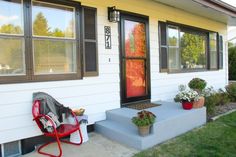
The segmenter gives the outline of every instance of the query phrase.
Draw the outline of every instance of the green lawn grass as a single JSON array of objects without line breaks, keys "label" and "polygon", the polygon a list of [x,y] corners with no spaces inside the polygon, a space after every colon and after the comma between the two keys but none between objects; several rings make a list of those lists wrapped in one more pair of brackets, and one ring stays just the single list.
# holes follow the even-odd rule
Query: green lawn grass
[{"label": "green lawn grass", "polygon": [[219,119],[213,122],[208,123],[204,126],[200,128],[195,129],[187,133],[160,145],[154,146],[153,148],[146,150],[134,155],[134,157],[236,157],[236,111]]}]

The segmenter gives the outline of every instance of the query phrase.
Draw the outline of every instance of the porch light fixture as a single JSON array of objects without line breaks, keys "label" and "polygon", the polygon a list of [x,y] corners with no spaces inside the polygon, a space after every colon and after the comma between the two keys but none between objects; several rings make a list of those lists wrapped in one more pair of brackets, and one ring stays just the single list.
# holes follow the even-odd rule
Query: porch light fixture
[{"label": "porch light fixture", "polygon": [[114,6],[112,7],[108,7],[108,20],[111,22],[119,22],[120,20],[120,11],[116,10],[116,7]]}]

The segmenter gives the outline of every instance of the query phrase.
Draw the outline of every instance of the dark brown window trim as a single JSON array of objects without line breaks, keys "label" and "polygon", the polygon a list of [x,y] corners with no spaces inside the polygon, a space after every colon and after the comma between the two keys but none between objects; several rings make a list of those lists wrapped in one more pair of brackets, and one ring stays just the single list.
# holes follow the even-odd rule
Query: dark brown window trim
[{"label": "dark brown window trim", "polygon": [[171,74],[185,73],[189,73],[202,72],[207,72],[210,70],[204,69],[188,69],[184,70],[167,70],[169,71],[166,73]]},{"label": "dark brown window trim", "polygon": [[[0,76],[0,84],[22,83],[35,82],[53,81],[70,80],[75,80],[82,79],[82,74],[83,70],[82,59],[83,57],[81,49],[82,46],[81,43],[83,39],[81,37],[83,33],[81,26],[83,22],[81,17],[82,9],[81,3],[79,2],[64,0],[37,0],[39,1],[61,5],[69,6],[75,8],[75,15],[76,39],[72,39],[77,41],[76,42],[76,49],[77,61],[76,59],[77,66],[76,73],[54,74],[52,74],[34,75],[33,59],[32,42],[33,37],[31,32],[32,28],[32,9],[31,0],[23,0],[23,14],[24,32],[23,37],[18,37],[20,38],[24,38],[25,46],[24,44],[25,50],[25,75],[5,76]],[[93,76],[98,75],[98,65],[97,66],[97,72],[87,73],[86,76]],[[96,27],[95,32],[96,30],[96,43],[97,41],[97,18],[96,20],[95,27]],[[97,9],[95,8],[88,7],[86,8],[94,9],[97,16]],[[96,59],[97,65],[98,63],[98,54],[96,51]],[[8,35],[0,35],[1,36],[5,37],[4,36],[8,37]],[[96,50],[97,48],[97,43],[96,45]]]},{"label": "dark brown window trim", "polygon": [[167,21],[169,20],[166,21],[167,25],[173,25],[186,29],[194,30],[199,32],[210,33],[208,32],[216,33],[217,33],[217,32],[210,30],[197,27],[190,25],[183,24],[171,21]]},{"label": "dark brown window trim", "polygon": [[[81,23],[81,30],[83,30],[83,32],[85,32],[85,28],[84,23],[85,25],[84,19],[85,21],[84,16],[84,9],[87,9],[95,11],[95,39],[87,39],[85,38],[85,34],[86,33],[81,33],[81,40],[82,38],[81,47],[81,53],[82,51],[81,55],[83,62],[82,61],[83,65],[83,70],[82,68],[83,72],[83,76],[86,77],[98,76],[99,72],[98,63],[98,40],[97,33],[98,35],[97,30],[97,9],[92,7],[84,6],[83,6],[81,10],[81,21],[84,21],[82,22]],[[86,66],[85,49],[85,44],[86,42],[95,43],[96,45],[96,70],[94,71],[86,71]]]},{"label": "dark brown window trim", "polygon": [[[167,22],[161,21],[158,22],[166,23],[166,28],[169,26],[167,25],[175,26],[179,27],[180,31],[183,30],[183,31],[188,30],[186,31],[192,32],[196,34],[202,35],[206,35],[206,43],[207,41],[206,48],[206,64],[207,68],[195,69],[187,69],[185,70],[181,69],[177,70],[163,69],[160,68],[160,72],[165,73],[171,74],[182,73],[200,72],[218,71],[220,70],[219,65],[219,55],[218,50],[219,52],[218,40],[218,36],[217,39],[217,62],[218,68],[210,68],[210,50],[209,37],[209,33],[217,33],[218,35],[218,32],[213,31],[196,27],[188,25],[178,23],[170,21],[165,21]],[[161,48],[160,39],[161,39],[160,34],[160,26],[159,29],[159,45]],[[168,61],[168,55],[167,56],[167,63]],[[168,38],[166,35],[166,40]],[[161,51],[160,48],[159,51]],[[168,33],[165,34],[167,35]],[[167,29],[165,30],[167,31]],[[168,52],[166,53],[168,54]]]}]

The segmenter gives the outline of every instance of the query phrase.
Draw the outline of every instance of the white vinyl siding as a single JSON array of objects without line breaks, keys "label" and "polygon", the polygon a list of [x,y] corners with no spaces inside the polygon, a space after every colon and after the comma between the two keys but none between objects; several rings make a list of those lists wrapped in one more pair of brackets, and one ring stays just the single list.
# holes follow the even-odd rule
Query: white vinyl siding
[{"label": "white vinyl siding", "polygon": [[[226,31],[226,25],[212,21],[208,19],[187,13],[181,10],[167,7],[155,2],[139,1],[135,0],[123,1],[105,1],[99,0],[95,1],[89,0],[81,0],[81,4],[97,8],[97,27],[99,71],[99,76],[95,77],[86,77],[81,80],[65,81],[43,82],[12,84],[4,84],[0,85],[0,112],[0,144],[21,139],[37,136],[41,134],[35,123],[32,120],[31,106],[32,108],[32,93],[40,91],[48,93],[56,98],[60,102],[72,108],[86,108],[86,113],[89,117],[89,124],[105,119],[105,111],[120,107],[120,81],[119,48],[118,23],[110,23],[107,19],[107,6],[111,6],[116,5],[118,9],[125,10],[149,16],[149,26],[151,82],[151,101],[161,100],[166,101],[166,100],[173,101],[173,97],[177,92],[179,84],[185,84],[194,77],[199,77],[205,79],[208,83],[216,88],[224,87],[227,83],[227,65],[225,57],[227,56],[226,48],[224,43],[224,69],[215,71],[197,72],[175,74],[159,73],[159,56],[158,33],[158,20],[169,20],[204,28],[207,29],[213,29],[224,36]],[[111,26],[112,49],[105,49],[104,34],[104,26]],[[138,5],[127,5],[129,3]],[[227,39],[226,36],[222,39]]]}]

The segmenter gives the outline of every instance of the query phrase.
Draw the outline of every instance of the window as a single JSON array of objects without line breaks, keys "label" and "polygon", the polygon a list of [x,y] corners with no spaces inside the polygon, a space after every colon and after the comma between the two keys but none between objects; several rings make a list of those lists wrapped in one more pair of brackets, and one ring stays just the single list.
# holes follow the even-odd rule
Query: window
[{"label": "window", "polygon": [[[80,79],[83,75],[86,76],[86,71],[91,71],[94,73],[89,76],[97,76],[97,49],[96,26],[96,9],[92,8],[82,12],[85,7],[81,7],[80,3],[71,1],[61,0],[30,0],[9,0],[7,1],[0,1],[0,15],[1,19],[0,24],[0,45],[1,49],[0,58],[0,83],[12,83],[19,82],[42,81],[61,80],[74,79]],[[84,64],[82,63],[81,54],[83,53]],[[85,31],[83,31],[81,25],[85,25]],[[84,65],[84,71],[81,65]]]},{"label": "window", "polygon": [[[218,46],[218,37],[217,33],[204,30],[184,25],[176,24],[171,23],[171,24],[163,22],[159,22],[159,29],[160,35],[159,33],[160,49],[160,72],[183,72],[204,70],[211,69],[218,69],[220,65],[223,60],[223,53],[223,49],[219,50],[217,44]],[[222,55],[218,55],[220,52]]]},{"label": "window", "polygon": [[33,35],[32,39],[33,49],[33,53],[34,73],[37,75],[55,73],[53,74],[68,73],[76,73],[77,68],[76,67],[76,44],[75,21],[75,8],[46,3],[38,1],[33,1],[32,6],[32,29]]},{"label": "window", "polygon": [[25,47],[24,45],[25,41],[24,33],[23,14],[23,2],[20,0],[15,0],[13,1],[0,1],[0,6],[1,10],[0,14],[1,18],[0,23],[0,46],[1,50],[0,57],[0,77],[3,76],[11,76],[24,75],[26,74],[25,59],[25,53],[24,55]]}]

